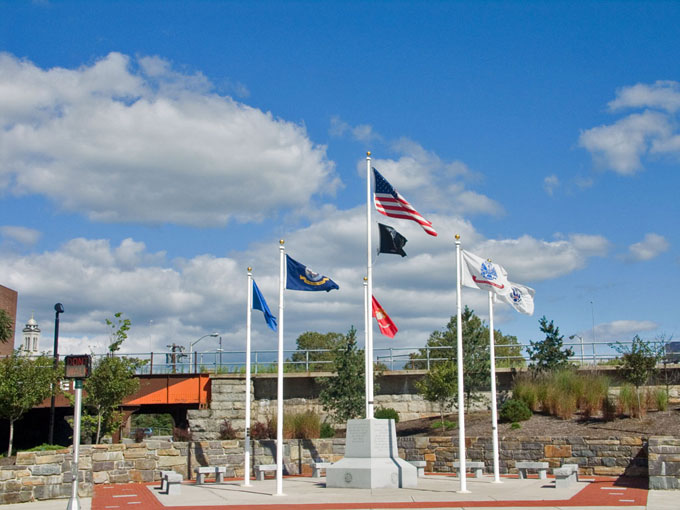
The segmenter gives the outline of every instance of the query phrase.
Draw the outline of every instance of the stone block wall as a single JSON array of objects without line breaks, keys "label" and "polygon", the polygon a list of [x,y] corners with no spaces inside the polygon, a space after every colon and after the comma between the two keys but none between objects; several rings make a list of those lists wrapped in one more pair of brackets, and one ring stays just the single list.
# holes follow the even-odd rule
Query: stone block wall
[{"label": "stone block wall", "polygon": [[649,468],[649,488],[666,490],[669,489],[680,489],[680,438],[676,437],[662,436],[658,437],[651,437],[648,444]]},{"label": "stone block wall", "polygon": [[[648,468],[647,463],[647,454],[643,438],[639,437],[628,437],[605,439],[593,439],[577,437],[536,437],[532,438],[500,438],[499,466],[501,474],[516,473],[516,461],[537,461],[548,462],[552,468],[567,463],[579,464],[580,474],[591,475],[614,476],[624,475],[633,476],[646,476]],[[398,439],[401,456],[408,460],[423,460],[427,462],[426,470],[436,472],[453,472],[453,461],[458,459],[458,437],[403,437]],[[493,472],[493,451],[491,438],[467,437],[466,442],[466,455],[469,460],[485,462],[487,472]]]},{"label": "stone block wall", "polygon": [[[82,446],[79,458],[79,495],[90,497],[94,484],[145,482],[159,480],[161,470],[173,470],[188,478],[196,466],[224,465],[228,467],[227,476],[243,477],[243,440],[178,442],[150,440],[141,443]],[[515,462],[524,460],[547,461],[554,467],[566,463],[578,463],[582,474],[646,476],[648,472],[646,443],[640,436],[614,439],[562,438],[537,437],[500,439],[500,473],[516,473]],[[71,449],[47,452],[22,452],[17,455],[16,464],[0,466],[0,503],[14,503],[71,496]],[[426,470],[433,472],[452,472],[452,462],[458,457],[457,438],[445,437],[400,437],[398,441],[399,455],[406,460],[426,460]],[[335,463],[344,456],[345,439],[314,439],[310,440],[287,440],[284,445],[284,464],[286,474],[311,474],[311,461],[319,458]],[[655,488],[679,488],[680,466],[680,438],[651,438],[650,443],[650,486],[653,475]],[[491,438],[466,438],[467,457],[474,461],[484,461],[488,472],[492,472],[492,447]],[[253,443],[253,465],[275,463],[275,441],[264,440]]]}]

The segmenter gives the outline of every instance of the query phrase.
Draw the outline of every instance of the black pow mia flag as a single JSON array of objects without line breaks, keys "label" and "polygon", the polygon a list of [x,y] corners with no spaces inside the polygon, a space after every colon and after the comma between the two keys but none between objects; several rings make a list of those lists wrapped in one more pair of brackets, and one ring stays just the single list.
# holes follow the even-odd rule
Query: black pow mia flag
[{"label": "black pow mia flag", "polygon": [[403,257],[407,256],[407,255],[403,248],[407,241],[408,240],[393,228],[378,222],[380,238],[380,245],[378,253],[397,254]]}]

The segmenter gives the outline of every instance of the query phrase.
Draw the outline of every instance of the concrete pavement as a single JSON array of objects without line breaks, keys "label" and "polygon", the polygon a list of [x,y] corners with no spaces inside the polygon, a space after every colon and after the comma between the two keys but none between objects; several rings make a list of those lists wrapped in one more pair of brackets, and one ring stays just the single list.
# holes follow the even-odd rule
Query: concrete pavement
[{"label": "concrete pavement", "polygon": [[[198,486],[191,482],[181,485],[181,494],[172,496],[160,494],[154,485],[133,484],[97,486],[94,499],[80,498],[82,510],[110,510],[139,508],[145,510],[181,510],[207,508],[211,510],[305,510],[335,510],[390,509],[394,508],[411,509],[483,508],[542,509],[596,510],[618,508],[630,510],[676,510],[680,508],[680,491],[647,491],[637,483],[612,479],[586,479],[568,488],[555,488],[553,480],[503,478],[501,484],[495,484],[489,476],[482,479],[468,478],[468,494],[458,494],[459,480],[449,476],[430,475],[420,479],[417,489],[331,489],[325,487],[325,479],[302,477],[285,478],[283,484],[284,495],[275,497],[276,480],[252,481],[248,488],[239,480],[228,481],[222,484],[209,484]],[[67,510],[68,499],[6,505],[0,506],[0,510]]]}]

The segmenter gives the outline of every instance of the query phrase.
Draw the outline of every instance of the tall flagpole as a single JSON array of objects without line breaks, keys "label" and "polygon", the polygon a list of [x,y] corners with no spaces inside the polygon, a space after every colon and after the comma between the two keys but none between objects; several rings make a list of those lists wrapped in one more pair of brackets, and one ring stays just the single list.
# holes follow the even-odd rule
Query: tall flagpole
[{"label": "tall flagpole", "polygon": [[490,340],[490,367],[491,389],[492,431],[493,455],[494,479],[494,483],[501,483],[499,472],[499,453],[498,430],[496,382],[495,364],[494,329],[494,308],[493,304],[494,298],[492,291],[488,290],[489,302],[489,318]]},{"label": "tall flagpole", "polygon": [[457,371],[458,393],[459,450],[459,466],[460,486],[459,493],[468,493],[466,486],[466,459],[465,436],[464,410],[464,392],[463,359],[462,323],[461,274],[461,248],[460,235],[455,234],[456,254],[456,265],[457,319]]},{"label": "tall flagpole", "polygon": [[245,398],[245,437],[244,460],[244,486],[250,486],[250,455],[251,441],[250,437],[251,403],[251,321],[253,298],[253,291],[252,268],[248,266],[247,281],[247,303],[246,326],[246,351]]},{"label": "tall flagpole", "polygon": [[365,312],[364,316],[365,328],[365,368],[364,372],[365,376],[365,416],[369,416],[369,395],[368,370],[369,363],[368,350],[368,330],[371,326],[371,319],[368,313],[369,300],[368,291],[368,278],[364,276],[363,282],[364,290]]},{"label": "tall flagpole", "polygon": [[285,255],[284,240],[280,240],[280,249],[279,300],[279,305],[278,312],[279,316],[278,329],[278,355],[277,390],[277,431],[276,454],[276,496],[283,496],[282,484],[283,466],[283,423],[284,419],[283,406],[283,359],[284,355],[283,348],[284,316],[283,312],[284,308],[284,277]]},{"label": "tall flagpole", "polygon": [[367,358],[366,384],[368,389],[367,394],[367,409],[366,418],[371,420],[374,416],[374,404],[373,400],[374,396],[373,365],[373,332],[372,321],[370,321],[371,311],[371,302],[373,294],[372,287],[372,248],[371,244],[372,224],[371,189],[371,154],[369,150],[366,157],[367,215],[366,231],[367,237],[367,291],[368,297],[365,304],[365,312],[368,319],[366,352]]}]

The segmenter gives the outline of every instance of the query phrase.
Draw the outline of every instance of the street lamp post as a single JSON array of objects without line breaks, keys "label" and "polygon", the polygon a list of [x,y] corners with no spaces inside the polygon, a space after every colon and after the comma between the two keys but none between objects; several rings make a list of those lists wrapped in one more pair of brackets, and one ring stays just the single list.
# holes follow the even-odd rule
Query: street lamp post
[{"label": "street lamp post", "polygon": [[195,361],[193,357],[193,346],[199,342],[203,339],[207,337],[218,337],[219,335],[218,333],[214,332],[213,333],[207,334],[199,338],[195,341],[190,343],[190,348],[189,357],[190,367],[193,363],[195,366]]},{"label": "street lamp post", "polygon": [[572,335],[568,338],[572,341],[575,337],[580,339],[581,353],[581,364],[583,367],[584,363],[584,340],[582,336],[578,335]]},{"label": "street lamp post", "polygon": [[[55,315],[54,342],[53,359],[54,357],[53,366],[56,373],[58,366],[58,347],[59,325],[59,315],[64,312],[64,308],[61,303],[57,303],[54,305]],[[54,444],[55,407],[55,402],[56,388],[53,384],[52,391],[50,409],[48,440],[48,444]]]}]

